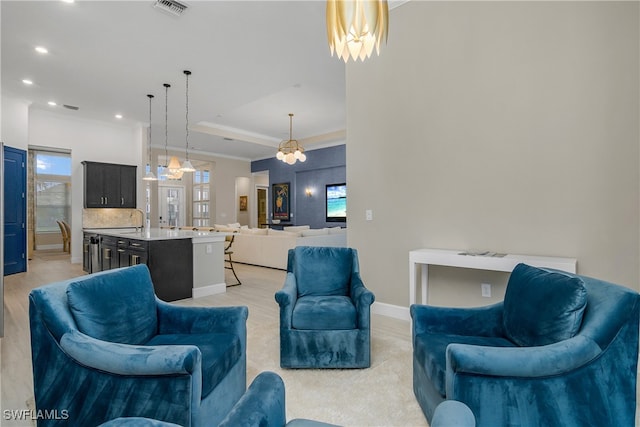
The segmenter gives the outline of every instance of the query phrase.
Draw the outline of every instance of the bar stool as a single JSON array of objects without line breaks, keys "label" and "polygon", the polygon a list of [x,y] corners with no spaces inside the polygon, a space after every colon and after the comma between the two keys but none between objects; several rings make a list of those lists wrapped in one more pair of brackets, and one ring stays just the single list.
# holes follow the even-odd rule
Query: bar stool
[{"label": "bar stool", "polygon": [[226,257],[225,262],[229,266],[225,265],[225,269],[230,269],[232,272],[237,282],[236,284],[227,285],[227,287],[241,285],[241,282],[238,277],[234,269],[233,265],[232,256],[233,252],[231,249],[235,236],[234,234],[230,234],[225,237],[226,244],[224,249],[224,253]]}]

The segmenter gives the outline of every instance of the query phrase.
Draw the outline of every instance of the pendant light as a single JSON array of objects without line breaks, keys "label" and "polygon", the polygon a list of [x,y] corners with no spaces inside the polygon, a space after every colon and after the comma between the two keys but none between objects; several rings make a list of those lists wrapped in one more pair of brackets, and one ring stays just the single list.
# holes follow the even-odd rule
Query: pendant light
[{"label": "pendant light", "polygon": [[152,113],[151,106],[154,95],[148,93],[147,97],[149,98],[149,122],[147,143],[147,151],[148,159],[146,167],[147,172],[143,178],[143,180],[148,181],[156,181],[157,179],[151,168],[151,140],[152,132],[151,127]]},{"label": "pendant light", "polygon": [[193,166],[189,160],[188,150],[189,144],[189,76],[191,75],[191,71],[185,70],[182,72],[185,74],[186,82],[186,123],[185,127],[186,131],[185,142],[185,160],[181,166],[180,171],[185,172],[195,172],[196,170]]},{"label": "pendant light", "polygon": [[379,56],[380,46],[382,39],[386,42],[388,33],[388,4],[386,0],[327,0],[326,14],[327,34],[332,56],[335,52],[337,56],[342,58],[346,64],[350,56],[355,62],[358,58],[362,61],[371,56],[374,46]]},{"label": "pendant light", "polygon": [[162,84],[165,88],[165,163],[162,169],[162,175],[168,179],[180,179],[182,176],[182,172],[178,169],[180,169],[180,164],[178,159],[173,155],[169,161],[168,150],[168,88],[171,87],[168,83]]},{"label": "pendant light", "polygon": [[282,141],[279,145],[278,150],[276,158],[290,165],[296,164],[296,161],[305,162],[306,160],[306,156],[304,153],[304,148],[299,144],[297,140],[292,139],[292,123],[293,113],[289,113],[290,121],[290,136],[288,141]]}]

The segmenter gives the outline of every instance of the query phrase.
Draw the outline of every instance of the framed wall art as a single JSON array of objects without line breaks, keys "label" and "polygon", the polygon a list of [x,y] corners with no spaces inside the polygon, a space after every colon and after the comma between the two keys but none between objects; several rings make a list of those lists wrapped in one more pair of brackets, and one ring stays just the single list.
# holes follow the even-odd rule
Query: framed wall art
[{"label": "framed wall art", "polygon": [[290,221],[290,184],[287,183],[272,184],[272,198],[273,220]]},{"label": "framed wall art", "polygon": [[248,196],[244,195],[246,196],[239,196],[239,210],[242,211],[247,211],[248,200]]}]

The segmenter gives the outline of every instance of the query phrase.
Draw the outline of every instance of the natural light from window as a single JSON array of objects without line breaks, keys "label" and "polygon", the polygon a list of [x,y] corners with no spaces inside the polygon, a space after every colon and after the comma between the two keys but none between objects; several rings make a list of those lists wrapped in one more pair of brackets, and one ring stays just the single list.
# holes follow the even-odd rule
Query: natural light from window
[{"label": "natural light from window", "polygon": [[71,158],[69,154],[63,153],[40,151],[35,151],[35,207],[36,233],[51,232],[59,232],[58,220],[70,223],[71,201],[71,193],[70,189],[71,179]]}]

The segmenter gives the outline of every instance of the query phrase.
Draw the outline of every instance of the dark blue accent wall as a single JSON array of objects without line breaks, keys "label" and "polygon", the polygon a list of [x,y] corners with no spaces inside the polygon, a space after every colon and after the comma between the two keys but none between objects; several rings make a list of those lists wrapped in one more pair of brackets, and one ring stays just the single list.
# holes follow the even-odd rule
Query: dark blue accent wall
[{"label": "dark blue accent wall", "polygon": [[[307,151],[307,160],[303,163],[298,162],[292,166],[276,159],[275,157],[251,162],[251,172],[269,171],[269,177],[268,214],[270,219],[272,214],[272,201],[271,188],[273,183],[290,183],[292,223],[296,225],[309,225],[313,228],[318,228],[340,226],[346,226],[345,222],[326,222],[325,203],[326,205],[325,185],[346,182],[346,145],[341,145],[322,149]],[[305,194],[307,187],[313,191],[311,197]]]}]

